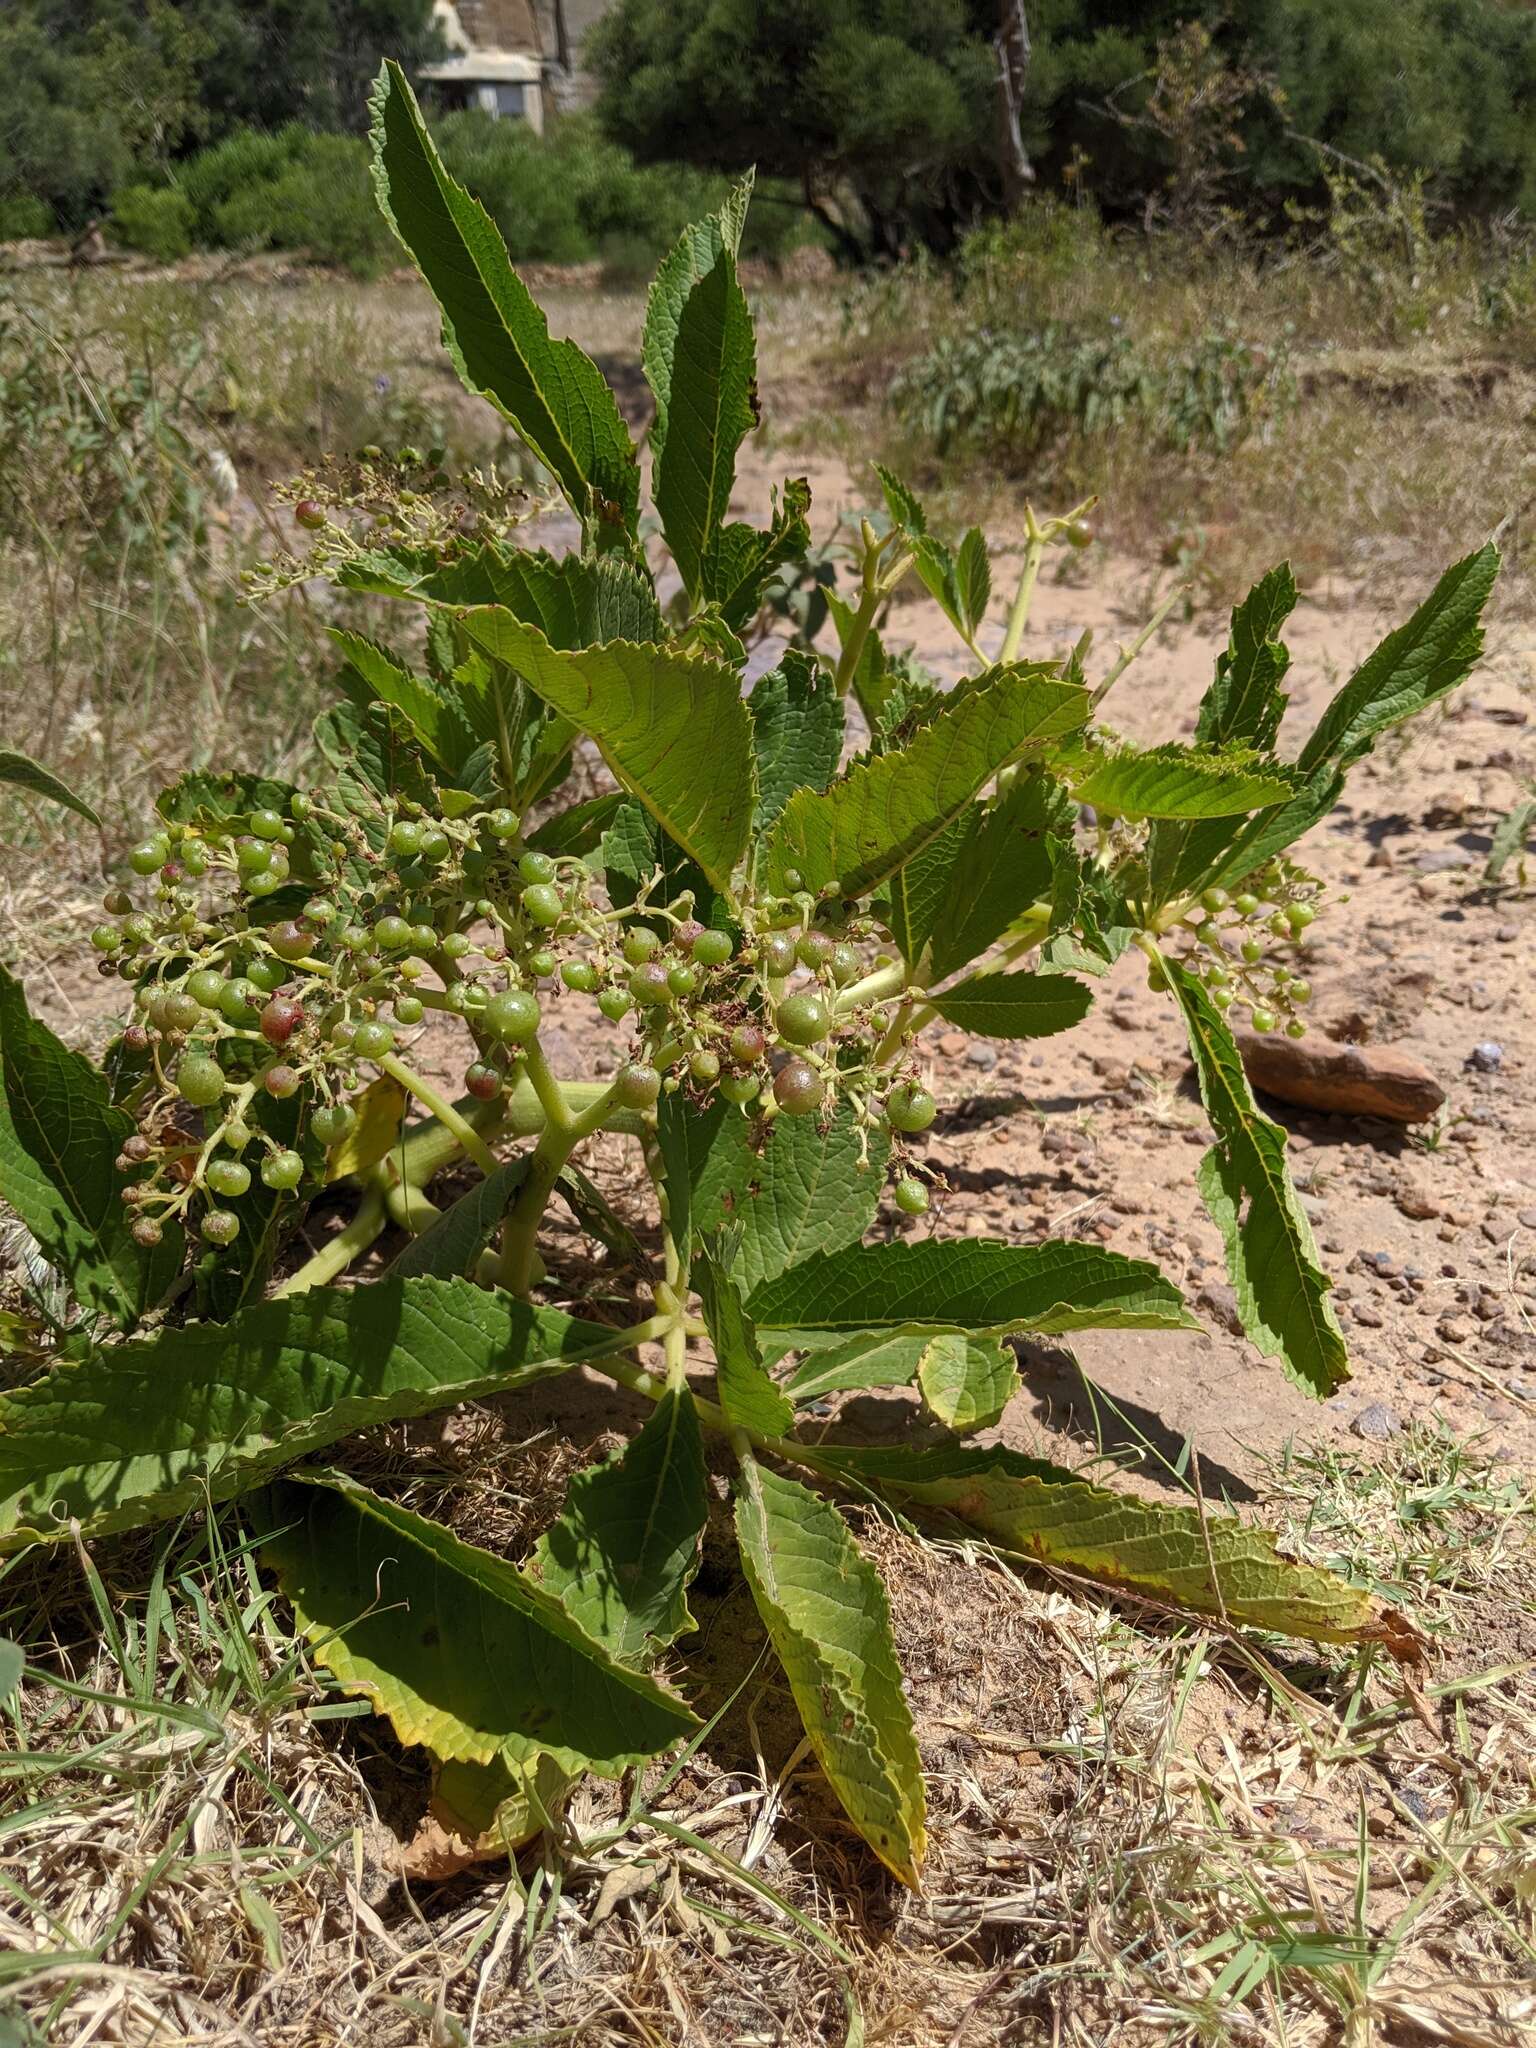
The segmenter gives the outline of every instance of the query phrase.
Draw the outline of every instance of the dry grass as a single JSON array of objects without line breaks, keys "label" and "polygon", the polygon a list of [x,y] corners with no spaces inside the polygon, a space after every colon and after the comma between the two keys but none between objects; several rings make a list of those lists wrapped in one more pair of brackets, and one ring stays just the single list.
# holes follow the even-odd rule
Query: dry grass
[{"label": "dry grass", "polygon": [[[1078,1588],[1018,1577],[977,1550],[867,1518],[862,1531],[888,1582],[929,1783],[932,1850],[923,1895],[908,1898],[878,1872],[838,1813],[806,1749],[741,1585],[709,1543],[679,1674],[711,1722],[680,1763],[577,1792],[561,1837],[448,1878],[401,1874],[430,1789],[423,1764],[306,1665],[235,1522],[11,1564],[1,1599],[33,1662],[0,1742],[0,1995],[50,2043],[338,2043],[816,2044],[861,2039],[913,2048],[1046,2042],[1357,2044],[1426,2040],[1515,2048],[1536,2027],[1536,1605],[1531,1599],[1530,1503],[1501,1472],[1444,1440],[1417,1438],[1380,1464],[1281,1461],[1274,1489],[1297,1547],[1320,1559],[1361,1531],[1369,1569],[1439,1633],[1438,1660],[1421,1695],[1371,1656],[1319,1655],[1145,1623]],[[567,1472],[595,1449],[592,1396],[574,1388],[562,1426],[522,1439],[510,1410],[472,1410],[445,1432],[391,1430],[353,1451],[369,1481],[516,1551],[554,1514]]]}]

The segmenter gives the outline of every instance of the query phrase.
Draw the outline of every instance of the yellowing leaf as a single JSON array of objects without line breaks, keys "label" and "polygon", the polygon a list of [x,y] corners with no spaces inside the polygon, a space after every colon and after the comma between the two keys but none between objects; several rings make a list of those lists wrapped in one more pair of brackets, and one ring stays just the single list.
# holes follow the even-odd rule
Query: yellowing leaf
[{"label": "yellowing leaf", "polygon": [[327,1156],[326,1181],[328,1185],[352,1175],[364,1173],[386,1156],[398,1139],[408,1100],[407,1092],[392,1077],[380,1074],[351,1102],[358,1120],[352,1131]]}]

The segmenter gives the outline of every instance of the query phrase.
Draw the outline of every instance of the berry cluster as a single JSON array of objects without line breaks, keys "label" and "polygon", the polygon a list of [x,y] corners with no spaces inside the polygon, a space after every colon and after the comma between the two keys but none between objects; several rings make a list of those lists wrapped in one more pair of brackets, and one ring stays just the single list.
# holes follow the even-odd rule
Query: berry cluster
[{"label": "berry cluster", "polygon": [[[733,928],[700,923],[690,894],[652,902],[659,880],[624,907],[609,903],[588,861],[528,844],[515,814],[497,807],[454,816],[394,798],[364,812],[337,810],[319,793],[293,792],[283,807],[159,826],[127,860],[143,890],[112,889],[92,939],[104,971],[133,982],[136,1006],[121,1043],[143,1071],[133,1099],[140,1126],[119,1161],[140,1242],[156,1243],[169,1219],[187,1216],[215,1247],[235,1241],[241,1222],[225,1204],[253,1186],[291,1192],[306,1180],[305,1142],[334,1148],[356,1127],[355,1097],[374,1069],[421,1089],[403,1056],[430,1012],[460,1019],[472,1044],[462,1084],[490,1129],[535,1048],[545,1007],[564,992],[592,997],[602,1017],[630,1034],[613,1086],[615,1103],[636,1112],[681,1089],[700,1106],[717,1095],[754,1117],[828,1115],[846,1100],[863,1134],[882,1121],[899,1135],[926,1129],[936,1108],[911,1067],[897,1002],[865,968],[876,927],[854,904],[819,905],[806,893],[746,905]],[[910,1215],[927,1209],[923,1185],[904,1174],[894,1199]],[[253,1109],[292,1102],[296,1113],[279,1139]]]},{"label": "berry cluster", "polygon": [[1317,916],[1321,886],[1313,874],[1282,858],[1251,875],[1243,891],[1233,896],[1219,888],[1208,890],[1183,918],[1183,927],[1192,933],[1197,950],[1190,957],[1216,1008],[1224,1012],[1245,1006],[1253,1029],[1263,1034],[1282,1028],[1293,1038],[1304,1037],[1307,1027],[1300,1013],[1311,1000],[1312,986],[1295,965],[1304,963],[1305,936]]}]

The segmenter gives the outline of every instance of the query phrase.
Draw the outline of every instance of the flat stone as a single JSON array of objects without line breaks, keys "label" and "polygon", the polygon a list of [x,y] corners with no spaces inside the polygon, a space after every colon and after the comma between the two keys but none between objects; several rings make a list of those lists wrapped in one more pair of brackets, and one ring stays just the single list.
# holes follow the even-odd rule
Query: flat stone
[{"label": "flat stone", "polygon": [[1368,1115],[1409,1125],[1427,1120],[1446,1102],[1446,1090],[1425,1064],[1390,1046],[1341,1044],[1314,1034],[1302,1040],[1240,1032],[1236,1041],[1252,1085],[1292,1104],[1349,1115]]},{"label": "flat stone", "polygon": [[1388,1441],[1402,1432],[1402,1425],[1395,1411],[1386,1403],[1372,1402],[1355,1417],[1350,1426],[1352,1433],[1358,1437],[1374,1441]]},{"label": "flat stone", "polygon": [[1234,1335],[1242,1335],[1242,1325],[1235,1292],[1230,1286],[1215,1282],[1205,1282],[1196,1294],[1196,1306],[1206,1312],[1213,1320]]},{"label": "flat stone", "polygon": [[1419,874],[1436,874],[1468,868],[1476,864],[1477,856],[1468,849],[1454,847],[1429,849],[1417,856],[1415,866]]}]

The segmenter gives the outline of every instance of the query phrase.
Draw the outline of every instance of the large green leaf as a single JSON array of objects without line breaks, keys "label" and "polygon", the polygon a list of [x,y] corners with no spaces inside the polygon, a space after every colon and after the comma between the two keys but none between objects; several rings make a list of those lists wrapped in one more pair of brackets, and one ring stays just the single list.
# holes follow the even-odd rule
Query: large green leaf
[{"label": "large green leaf", "polygon": [[1298,593],[1289,563],[1282,563],[1268,573],[1232,612],[1228,646],[1218,659],[1215,677],[1202,700],[1195,735],[1201,746],[1217,747],[1238,744],[1266,751],[1273,747],[1288,699],[1280,687],[1289,665],[1289,653],[1278,635],[1296,605]]},{"label": "large green leaf", "polygon": [[1077,729],[1089,715],[1087,691],[1045,666],[999,668],[966,688],[905,748],[859,764],[822,794],[803,790],[792,797],[772,830],[765,866],[770,886],[787,891],[791,872],[799,872],[802,887],[815,891],[831,885],[850,897],[865,894],[917,855],[960,814],[986,781],[1007,763]]},{"label": "large green leaf", "polygon": [[734,670],[711,660],[684,656],[660,647],[616,642],[572,652],[554,649],[539,631],[496,608],[465,613],[465,629],[476,644],[520,673],[543,698],[593,738],[616,779],[637,797],[722,894],[730,892],[732,872],[747,849],[755,798],[751,723]]},{"label": "large green leaf", "polygon": [[1133,819],[1211,819],[1240,815],[1288,800],[1299,786],[1292,772],[1252,751],[1199,751],[1171,743],[1147,751],[1128,750],[1100,757],[1084,773],[1071,778],[1075,798],[1104,812]]},{"label": "large green leaf", "polygon": [[692,1271],[716,1360],[717,1392],[721,1408],[732,1425],[766,1436],[782,1435],[793,1425],[793,1407],[765,1369],[755,1330],[733,1278],[712,1250],[705,1248],[695,1255]]},{"label": "large green leaf", "polygon": [[854,1826],[888,1867],[908,1886],[917,1885],[925,1848],[924,1788],[920,1761],[891,1634],[889,1603],[879,1575],[858,1548],[838,1511],[800,1483],[764,1470],[750,1460],[745,1461],[735,1508],[745,1574],[818,1760]]},{"label": "large green leaf", "polygon": [[759,678],[748,699],[758,777],[757,831],[762,834],[775,821],[792,795],[801,788],[823,791],[839,769],[844,727],[843,704],[830,678],[811,657],[797,650],[787,650],[776,667]]},{"label": "large green leaf", "polygon": [[969,1239],[858,1245],[813,1257],[754,1288],[746,1304],[762,1336],[786,1348],[815,1349],[859,1332],[898,1329],[1003,1334],[1025,1331],[1058,1333],[1081,1328],[1199,1328],[1175,1287],[1153,1266],[1087,1243],[1060,1240],[1025,1246]]},{"label": "large green leaf", "polygon": [[687,591],[695,600],[720,594],[708,586],[716,535],[725,519],[734,479],[736,451],[757,422],[755,337],[748,304],[737,275],[736,258],[752,183],[750,174],[735,186],[719,213],[687,227],[662,264],[649,292],[641,358],[657,404],[650,435],[654,496],[664,532]]},{"label": "large green leaf", "polygon": [[809,485],[804,478],[787,478],[775,497],[769,527],[760,530],[740,521],[721,526],[715,535],[706,581],[724,623],[732,629],[743,630],[755,615],[769,579],[780,566],[803,556],[810,543],[808,516],[811,500]]},{"label": "large green leaf", "polygon": [[626,797],[604,828],[592,866],[601,870],[606,891],[614,908],[631,908],[644,893],[649,902],[669,903],[685,891],[692,893],[695,918],[710,925],[729,916],[704,872],[660,826],[650,811],[638,801]]},{"label": "large green leaf", "polygon": [[1329,761],[1349,766],[1368,752],[1380,733],[1425,708],[1463,681],[1482,651],[1481,614],[1500,568],[1499,550],[1490,542],[1446,571],[1431,594],[1403,627],[1388,635],[1333,698],[1300,753],[1299,766],[1308,773]]},{"label": "large green leaf", "polygon": [[821,1448],[807,1455],[826,1475],[953,1516],[1003,1547],[1106,1584],[1242,1624],[1320,1641],[1401,1640],[1406,1630],[1366,1592],[1325,1570],[1281,1559],[1271,1532],[1197,1509],[1143,1501],[1087,1482],[1069,1471],[998,1448],[940,1447],[928,1450]]},{"label": "large green leaf", "polygon": [[625,557],[611,552],[589,558],[575,553],[556,556],[545,551],[503,546],[489,540],[445,562],[439,551],[376,550],[350,561],[339,574],[345,587],[456,608],[497,605],[534,626],[557,648],[570,649],[615,640],[642,642],[663,637],[663,618],[649,577]]},{"label": "large green leaf", "polygon": [[762,1131],[721,1099],[699,1112],[677,1097],[664,1097],[658,1118],[672,1228],[680,1240],[704,1238],[728,1226],[738,1240],[732,1269],[735,1280],[749,1291],[801,1259],[812,1249],[836,1249],[858,1239],[876,1214],[892,1141],[886,1128],[862,1134],[850,1105],[842,1101],[824,1132],[813,1118],[777,1117]]},{"label": "large green leaf", "polygon": [[1245,1330],[1262,1355],[1279,1358],[1290,1378],[1321,1399],[1349,1377],[1347,1346],[1328,1299],[1330,1283],[1321,1268],[1312,1231],[1287,1172],[1284,1131],[1257,1109],[1231,1031],[1196,977],[1176,962],[1167,962],[1166,974],[1182,1009],[1205,1107],[1217,1137],[1197,1173],[1201,1194],[1225,1241],[1227,1263]]},{"label": "large green leaf", "polygon": [[899,1328],[892,1332],[863,1333],[808,1356],[786,1384],[785,1391],[796,1404],[820,1398],[830,1393],[912,1384],[931,1343],[938,1341],[930,1333]]},{"label": "large green leaf", "polygon": [[95,810],[49,770],[23,753],[0,747],[0,782],[22,789],[28,794],[46,799],[72,811],[94,825],[100,826],[101,821]]},{"label": "large green leaf", "polygon": [[21,983],[0,966],[0,1197],[16,1212],[83,1308],[126,1325],[160,1300],[180,1267],[184,1241],[179,1226],[171,1223],[155,1250],[139,1248],[130,1233],[131,1213],[120,1198],[131,1176],[117,1172],[114,1161],[136,1128],[134,1119],[111,1103],[107,1079],[87,1058],[66,1048],[47,1026],[31,1016]]},{"label": "large green leaf", "polygon": [[360,1429],[523,1385],[560,1370],[612,1339],[599,1327],[460,1281],[390,1277],[357,1289],[322,1288],[257,1305],[224,1325],[194,1325],[91,1353],[0,1400],[0,1539],[65,1535],[72,1515],[91,1533],[123,1528],[234,1495],[299,1457]]},{"label": "large green leaf", "polygon": [[557,1595],[511,1564],[338,1474],[274,1487],[267,1506],[276,1530],[263,1549],[318,1659],[348,1690],[369,1697],[403,1742],[423,1744],[444,1760],[525,1764],[546,1753],[562,1769],[615,1776],[685,1738],[698,1724],[683,1702],[587,1635]]},{"label": "large green leaf", "polygon": [[[1055,779],[1041,772],[1022,772],[992,805],[967,813],[970,829],[950,864],[944,890],[933,907],[924,936],[929,946],[932,979],[940,981],[980,956],[1005,933],[1016,917],[1052,895],[1055,869],[1064,845],[1070,846],[1073,813],[1070,799]],[[893,893],[905,874],[893,880]]]},{"label": "large green leaf", "polygon": [[1093,1003],[1092,991],[1083,983],[1065,974],[1020,972],[977,975],[930,997],[933,1007],[948,1021],[974,1033],[1005,1038],[1029,1038],[1053,1035],[1081,1021]]},{"label": "large green leaf", "polygon": [[957,874],[969,868],[970,852],[983,815],[979,806],[971,804],[890,877],[883,903],[877,906],[907,962],[916,965],[935,930]]},{"label": "large green leaf", "polygon": [[577,1474],[570,1483],[563,1512],[538,1542],[527,1571],[542,1587],[557,1595],[583,1630],[622,1663],[642,1665],[694,1625],[687,1603],[687,1589],[697,1569],[708,1508],[707,1482],[698,1420],[692,1395],[686,1388],[669,1390],[620,1458]]},{"label": "large green leaf", "polygon": [[329,633],[349,666],[342,676],[342,685],[360,709],[376,699],[393,705],[407,718],[426,751],[445,775],[457,776],[476,747],[478,737],[461,710],[431,679],[412,672],[397,656],[366,636],[332,626]]},{"label": "large green leaf", "polygon": [[382,69],[372,95],[374,178],[381,209],[421,271],[442,311],[444,343],[467,388],[491,400],[558,481],[580,516],[612,519],[632,528],[638,512],[639,479],[636,453],[614,398],[596,366],[573,341],[551,339],[546,317],[512,268],[502,236],[484,208],[448,175],[428,134],[402,70],[391,60]]}]

